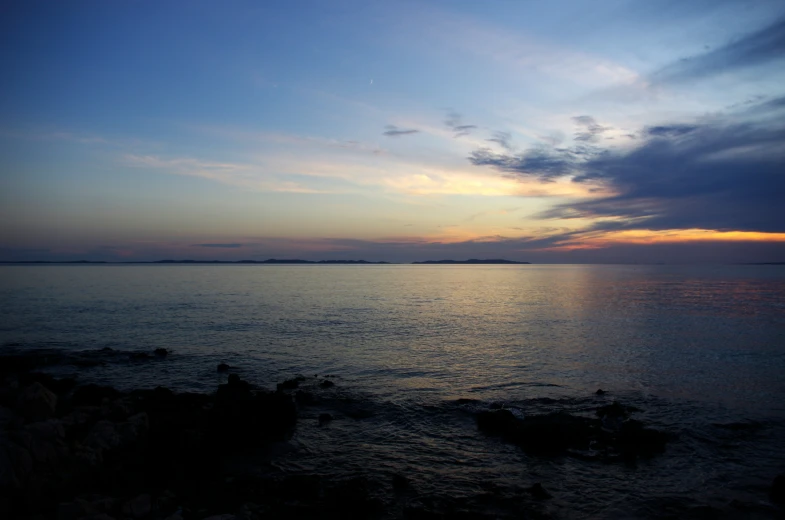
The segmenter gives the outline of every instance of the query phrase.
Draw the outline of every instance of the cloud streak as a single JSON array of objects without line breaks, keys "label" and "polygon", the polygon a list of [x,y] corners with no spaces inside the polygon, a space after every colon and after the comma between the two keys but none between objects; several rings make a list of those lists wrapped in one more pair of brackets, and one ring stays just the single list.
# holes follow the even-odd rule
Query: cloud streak
[{"label": "cloud streak", "polygon": [[768,63],[785,61],[785,18],[780,18],[764,28],[748,34],[717,49],[695,56],[683,59],[664,68],[654,75],[653,79],[658,82],[675,83],[701,79],[735,70],[748,68]]},{"label": "cloud streak", "polygon": [[388,125],[384,128],[388,129],[382,134],[389,137],[397,137],[419,133],[419,130],[415,129],[401,129],[394,125]]},{"label": "cloud streak", "polygon": [[194,244],[190,247],[216,248],[233,249],[244,247],[242,243],[205,243],[203,244]]},{"label": "cloud streak", "polygon": [[471,131],[477,128],[477,126],[472,124],[465,124],[463,123],[461,114],[454,112],[448,114],[447,118],[444,122],[447,127],[454,133],[454,137],[456,138],[468,135],[472,132]]}]

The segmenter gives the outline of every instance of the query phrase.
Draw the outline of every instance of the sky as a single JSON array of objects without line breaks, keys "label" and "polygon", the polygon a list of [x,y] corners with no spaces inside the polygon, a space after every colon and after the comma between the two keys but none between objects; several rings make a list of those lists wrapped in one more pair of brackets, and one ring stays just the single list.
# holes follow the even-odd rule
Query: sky
[{"label": "sky", "polygon": [[285,258],[408,262],[432,259],[501,258],[530,262],[586,263],[785,262],[785,4],[780,0],[405,1],[245,1],[155,0],[48,1],[24,0],[0,4],[0,260],[75,260],[138,261],[169,259],[227,260]]}]

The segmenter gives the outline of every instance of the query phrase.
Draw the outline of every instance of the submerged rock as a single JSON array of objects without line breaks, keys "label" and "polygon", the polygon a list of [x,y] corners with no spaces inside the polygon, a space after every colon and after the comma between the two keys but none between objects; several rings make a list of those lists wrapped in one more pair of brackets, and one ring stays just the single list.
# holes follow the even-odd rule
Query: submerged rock
[{"label": "submerged rock", "polygon": [[294,378],[287,380],[277,385],[277,391],[298,389],[300,382],[306,381],[304,377],[299,376]]},{"label": "submerged rock", "polygon": [[770,490],[769,495],[772,501],[778,503],[785,503],[785,474],[776,476],[772,483]]},{"label": "submerged rock", "polygon": [[533,497],[537,499],[547,499],[552,498],[552,495],[543,487],[541,483],[534,483],[531,487],[527,488],[527,491],[532,494]]},{"label": "submerged rock", "polygon": [[406,490],[410,485],[408,480],[405,476],[398,474],[394,474],[392,478],[392,487],[394,491],[399,492]]},{"label": "submerged rock", "polygon": [[[585,455],[591,453],[603,454],[612,459],[614,455],[623,457],[629,460],[639,456],[648,457],[662,451],[667,443],[668,437],[665,433],[644,427],[643,423],[627,418],[632,408],[615,403],[596,410],[600,419],[574,416],[563,412],[528,416],[524,419],[517,418],[511,411],[503,409],[481,412],[477,417],[478,429],[492,435],[498,435],[524,449],[527,453],[541,455],[575,454],[581,458],[590,459],[595,457]],[[607,427],[612,421],[615,427],[611,430]]]}]

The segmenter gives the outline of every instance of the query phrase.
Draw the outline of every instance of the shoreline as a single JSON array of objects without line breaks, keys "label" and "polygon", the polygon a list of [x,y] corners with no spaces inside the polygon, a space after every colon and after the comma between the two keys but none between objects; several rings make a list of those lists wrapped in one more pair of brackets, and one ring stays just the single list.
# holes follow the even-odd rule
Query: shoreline
[{"label": "shoreline", "polygon": [[[112,350],[69,352],[52,349],[0,353],[0,417],[2,456],[0,515],[9,518],[55,518],[59,520],[168,519],[210,518],[220,514],[222,519],[291,518],[559,518],[552,506],[547,482],[488,492],[478,497],[443,500],[418,492],[403,472],[380,482],[372,468],[348,478],[306,471],[294,473],[276,468],[275,459],[293,448],[288,442],[306,410],[336,388],[331,376],[291,378],[270,391],[244,382],[227,364],[215,368],[230,377],[212,393],[176,393],[164,387],[121,391],[109,386],[79,383],[78,379],[54,377],[38,370],[64,364],[87,367],[131,354],[140,362],[166,359],[166,349],[130,354]],[[634,467],[636,460],[661,456],[673,435],[656,430],[634,419],[635,409],[614,401],[597,408],[591,418],[556,412],[519,418],[501,405],[475,413],[476,427],[486,436],[517,447],[533,457],[566,457],[592,464],[624,464]],[[734,513],[773,519],[783,511],[775,505],[730,503],[725,511],[704,506],[686,512],[689,517],[700,512],[712,518],[732,518]],[[782,479],[772,485],[770,500],[782,499]],[[334,416],[324,412],[318,416],[319,427],[328,427]],[[744,423],[723,427],[744,429]]]}]

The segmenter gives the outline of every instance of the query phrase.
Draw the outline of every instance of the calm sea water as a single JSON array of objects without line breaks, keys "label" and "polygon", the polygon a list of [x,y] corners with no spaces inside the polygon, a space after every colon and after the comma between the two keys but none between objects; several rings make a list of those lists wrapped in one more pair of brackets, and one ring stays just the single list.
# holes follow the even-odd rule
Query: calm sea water
[{"label": "calm sea water", "polygon": [[[125,351],[148,351],[161,346],[173,352],[165,361],[117,363],[78,372],[79,378],[129,388],[164,385],[183,390],[212,391],[223,379],[214,369],[219,361],[231,364],[245,379],[268,387],[295,375],[331,374],[338,387],[321,405],[304,410],[290,450],[276,462],[284,470],[349,474],[372,472],[381,479],[399,471],[409,476],[422,496],[458,497],[541,482],[556,496],[547,506],[559,516],[614,518],[651,515],[696,504],[726,507],[728,500],[765,501],[765,490],[775,474],[785,471],[785,267],[775,266],[204,266],[49,266],[0,266],[0,345],[90,350],[108,347]],[[585,414],[611,398],[642,408],[639,418],[677,435],[665,454],[632,468],[567,459],[538,459],[476,431],[472,413],[499,401],[523,415],[556,409]],[[738,432],[715,425],[754,420],[760,427]],[[326,410],[337,416],[329,428],[316,427],[316,416]],[[599,387],[610,392],[605,398],[593,395]],[[467,405],[455,402],[462,397],[477,400]]]}]

